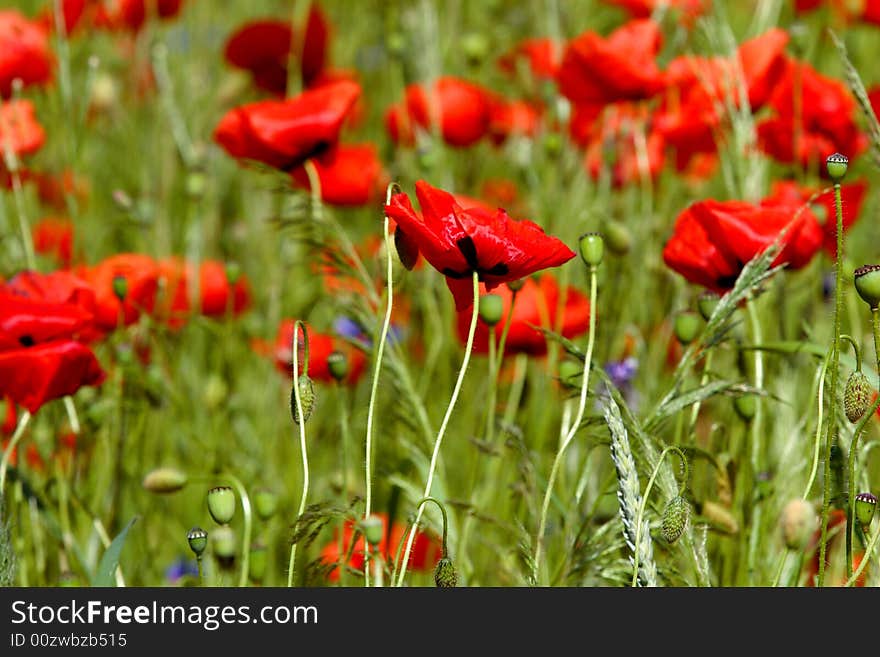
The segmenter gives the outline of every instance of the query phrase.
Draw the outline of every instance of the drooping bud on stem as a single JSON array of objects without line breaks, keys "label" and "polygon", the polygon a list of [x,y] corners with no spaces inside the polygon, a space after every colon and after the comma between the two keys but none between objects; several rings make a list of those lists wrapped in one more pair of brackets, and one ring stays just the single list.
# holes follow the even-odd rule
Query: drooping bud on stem
[{"label": "drooping bud on stem", "polygon": [[690,508],[686,500],[682,496],[678,495],[669,500],[664,510],[662,518],[661,530],[664,538],[668,543],[672,544],[676,542],[683,532],[688,522]]},{"label": "drooping bud on stem", "polygon": [[857,371],[852,373],[848,379],[845,387],[844,402],[844,409],[847,417],[851,423],[857,423],[862,417],[872,402],[872,388],[866,375],[860,371]]},{"label": "drooping bud on stem", "polygon": [[816,528],[818,519],[813,506],[803,499],[797,498],[787,503],[782,512],[780,519],[783,538],[787,548],[793,550],[800,550],[805,547]]}]

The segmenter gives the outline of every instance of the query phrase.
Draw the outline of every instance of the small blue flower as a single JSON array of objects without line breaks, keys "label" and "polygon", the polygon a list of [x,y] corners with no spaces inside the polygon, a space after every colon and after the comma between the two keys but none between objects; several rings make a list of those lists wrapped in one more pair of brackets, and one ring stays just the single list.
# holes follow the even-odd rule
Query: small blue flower
[{"label": "small blue flower", "polygon": [[[372,346],[372,339],[364,331],[363,327],[350,317],[344,316],[339,316],[334,322],[334,331],[341,337],[357,340],[368,346]],[[389,329],[387,340],[387,344],[394,344],[398,343],[402,340],[404,331],[402,327],[392,323]]]},{"label": "small blue flower", "polygon": [[196,562],[185,557],[179,557],[165,570],[165,576],[168,581],[174,584],[178,583],[182,579],[187,576],[198,576],[198,568]]}]

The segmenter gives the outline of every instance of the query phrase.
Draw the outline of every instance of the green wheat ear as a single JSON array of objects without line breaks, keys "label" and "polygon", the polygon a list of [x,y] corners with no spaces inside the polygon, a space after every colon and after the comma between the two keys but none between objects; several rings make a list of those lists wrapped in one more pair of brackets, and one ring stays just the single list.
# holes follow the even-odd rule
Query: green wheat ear
[{"label": "green wheat ear", "polygon": [[9,524],[5,516],[5,500],[4,496],[0,495],[0,587],[9,587],[13,585],[15,572],[15,556],[13,549]]},{"label": "green wheat ear", "polygon": [[872,107],[866,90],[858,72],[855,68],[848,56],[846,46],[832,29],[828,31],[837,48],[845,70],[847,84],[858,103],[860,108],[866,119],[868,126],[868,132],[871,142],[872,157],[876,166],[880,167],[880,123]]}]

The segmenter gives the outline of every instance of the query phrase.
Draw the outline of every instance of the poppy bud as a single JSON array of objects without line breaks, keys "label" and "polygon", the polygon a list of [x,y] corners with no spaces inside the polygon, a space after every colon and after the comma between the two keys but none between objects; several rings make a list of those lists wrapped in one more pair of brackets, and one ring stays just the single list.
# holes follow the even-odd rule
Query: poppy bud
[{"label": "poppy bud", "polygon": [[604,225],[603,234],[610,252],[616,255],[624,255],[630,251],[632,241],[632,237],[628,228],[620,222],[614,221],[609,221]]},{"label": "poppy bud", "polygon": [[434,576],[435,583],[438,588],[452,588],[456,586],[457,582],[457,574],[455,570],[453,562],[447,558],[441,558],[435,567]]},{"label": "poppy bud", "polygon": [[[314,386],[310,377],[306,375],[300,375],[298,379],[299,393],[303,414],[304,421],[307,422],[314,409],[316,398]],[[295,391],[292,387],[290,397],[290,405],[292,418],[296,424],[300,424],[297,408]]]},{"label": "poppy bud", "polygon": [[469,64],[473,65],[477,65],[484,61],[489,52],[489,43],[486,37],[480,33],[468,33],[462,37],[461,46],[463,52]]},{"label": "poppy bud", "polygon": [[266,574],[268,552],[265,545],[256,541],[250,549],[249,558],[249,575],[252,580],[256,582],[261,582]]},{"label": "poppy bud", "polygon": [[208,376],[203,393],[202,399],[207,409],[216,409],[224,402],[228,394],[228,387],[223,378],[215,373],[213,373]]},{"label": "poppy bud", "polygon": [[204,194],[207,182],[204,172],[197,170],[193,170],[186,176],[186,192],[189,197],[196,200],[201,198]]},{"label": "poppy bud", "polygon": [[745,421],[749,421],[754,417],[756,410],[756,403],[755,396],[751,394],[746,394],[736,397],[734,400],[734,408],[739,417]]},{"label": "poppy bud", "polygon": [[212,517],[218,524],[223,525],[228,524],[231,520],[234,514],[236,504],[235,499],[235,495],[232,488],[228,486],[218,486],[209,490],[207,498],[208,509]]},{"label": "poppy bud", "polygon": [[395,230],[394,235],[394,242],[398,257],[405,268],[411,272],[417,262],[419,254],[418,248],[414,242],[408,238],[399,225]]},{"label": "poppy bud", "polygon": [[577,379],[583,374],[583,366],[580,364],[571,360],[563,360],[559,365],[559,379],[563,385],[573,388],[579,387],[580,385]]},{"label": "poppy bud", "polygon": [[677,339],[684,345],[690,344],[698,335],[701,327],[700,317],[697,313],[688,310],[678,313],[675,318],[674,325],[674,331]]},{"label": "poppy bud", "polygon": [[383,533],[383,524],[380,517],[372,515],[361,520],[360,527],[364,534],[365,538],[370,545],[375,547],[381,542]]},{"label": "poppy bud", "polygon": [[174,468],[166,467],[151,470],[145,477],[142,484],[145,489],[153,493],[165,494],[180,491],[187,483],[187,475],[183,472]]},{"label": "poppy bud", "polygon": [[563,145],[562,140],[558,133],[551,132],[546,134],[543,140],[543,145],[546,152],[549,156],[554,157],[558,155],[562,150]]},{"label": "poppy bud", "polygon": [[257,514],[260,519],[265,521],[272,517],[276,513],[278,505],[278,497],[273,491],[263,488],[256,491],[254,495],[254,503]]},{"label": "poppy bud", "polygon": [[846,176],[848,165],[848,158],[840,153],[835,153],[828,156],[826,160],[826,164],[828,175],[834,183],[839,183]]},{"label": "poppy bud", "polygon": [[390,32],[387,38],[385,45],[388,52],[392,57],[399,58],[405,54],[406,48],[406,38],[399,32]]},{"label": "poppy bud", "polygon": [[115,297],[120,301],[124,301],[127,295],[128,289],[128,282],[124,275],[115,275],[112,281],[112,289]]},{"label": "poppy bud", "polygon": [[586,265],[593,267],[597,266],[601,263],[604,252],[604,241],[601,235],[595,232],[591,232],[581,236],[578,244],[581,257]]},{"label": "poppy bud", "polygon": [[223,525],[215,530],[211,535],[214,553],[217,557],[221,567],[230,568],[234,559],[236,548],[236,536],[234,531],[228,525]]},{"label": "poppy bud", "polygon": [[871,265],[865,265],[855,270],[854,275],[854,280],[857,291],[863,300],[868,303],[872,310],[880,307],[880,265],[873,264]]},{"label": "poppy bud", "polygon": [[851,423],[856,423],[864,414],[872,402],[872,389],[867,376],[860,371],[852,372],[845,385],[844,406],[845,414]]},{"label": "poppy bud", "polygon": [[873,519],[877,505],[877,497],[867,491],[856,495],[855,500],[855,510],[856,518],[863,528],[867,529],[870,525]]},{"label": "poppy bud", "polygon": [[348,361],[344,353],[339,351],[334,351],[327,356],[328,370],[335,381],[342,382],[348,374]]},{"label": "poppy bud", "polygon": [[233,261],[225,263],[225,272],[228,284],[231,286],[235,286],[241,278],[242,270],[239,263]]},{"label": "poppy bud", "polygon": [[486,294],[481,297],[479,305],[479,313],[480,317],[489,327],[493,327],[501,321],[503,313],[503,300],[501,296],[496,294]]},{"label": "poppy bud", "polygon": [[193,527],[187,534],[187,538],[189,546],[193,553],[199,558],[207,547],[208,535],[206,531],[199,527]]},{"label": "poppy bud", "polygon": [[704,320],[708,321],[715,309],[720,299],[720,298],[716,293],[709,291],[705,291],[699,295],[697,302],[697,306],[700,313]]},{"label": "poppy bud", "polygon": [[664,510],[661,527],[662,534],[666,541],[671,544],[675,543],[681,535],[686,527],[689,516],[689,505],[683,497],[679,495],[669,500]]},{"label": "poppy bud", "polygon": [[117,104],[119,96],[118,86],[114,78],[110,74],[98,74],[93,80],[90,91],[89,105],[91,110],[98,113],[102,113],[110,111]]},{"label": "poppy bud", "polygon": [[521,278],[512,281],[508,281],[506,284],[508,288],[511,292],[517,292],[522,289],[525,284],[525,279]]},{"label": "poppy bud", "polygon": [[796,498],[787,503],[782,512],[780,519],[783,538],[787,548],[793,550],[800,550],[805,546],[815,530],[817,522],[817,517],[812,505],[800,498]]}]

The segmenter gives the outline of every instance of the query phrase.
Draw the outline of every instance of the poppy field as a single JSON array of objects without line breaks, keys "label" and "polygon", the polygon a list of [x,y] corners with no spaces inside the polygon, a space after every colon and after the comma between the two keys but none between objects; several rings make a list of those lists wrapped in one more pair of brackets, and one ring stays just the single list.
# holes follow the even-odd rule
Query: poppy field
[{"label": "poppy field", "polygon": [[880,585],[880,521],[874,520],[880,476],[880,203],[880,2],[873,0],[535,0],[531,2],[432,0],[12,0],[0,12],[0,586],[594,587],[824,587]]}]

